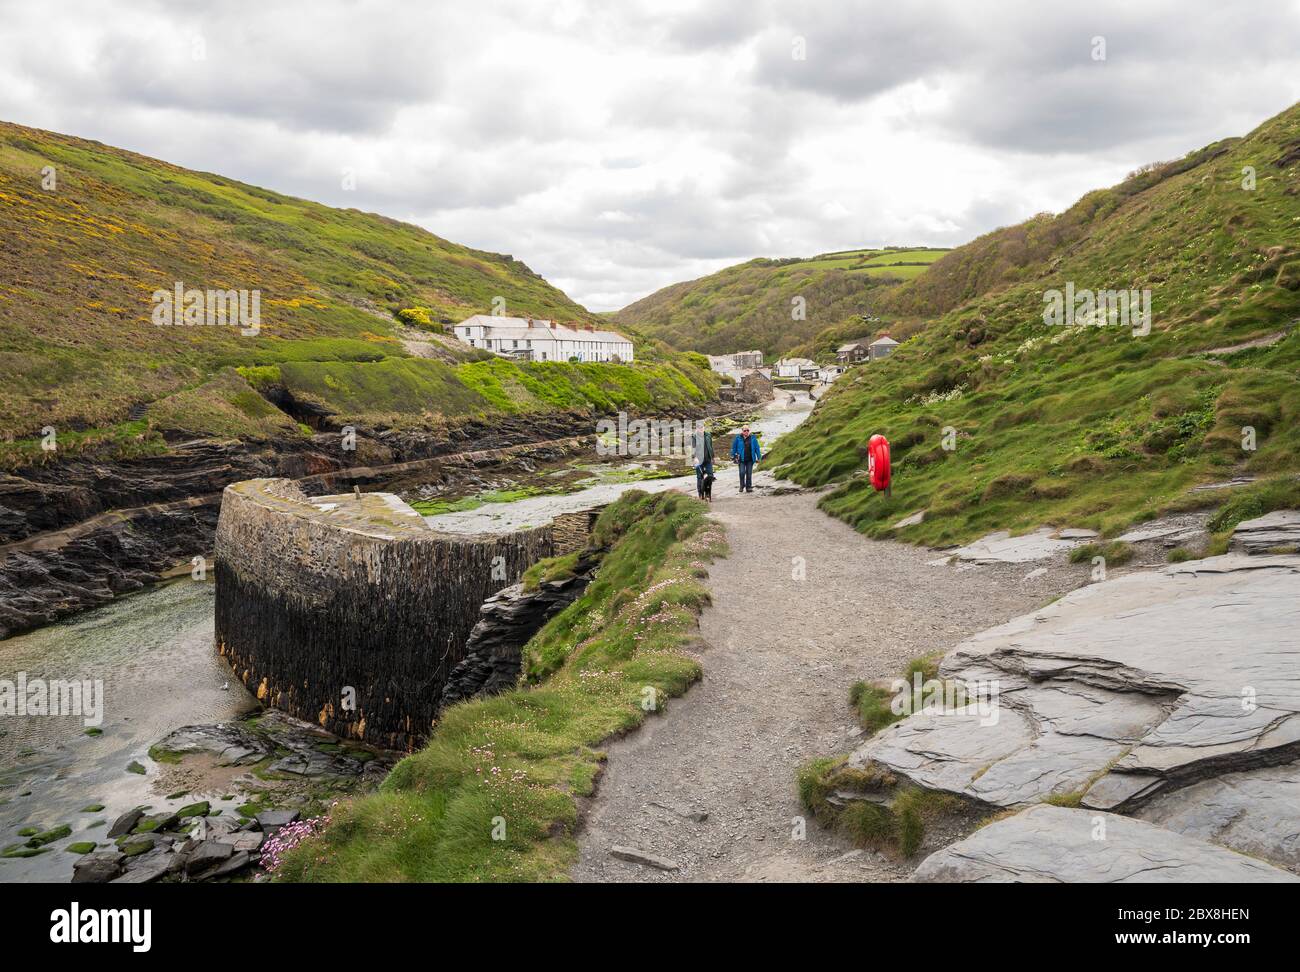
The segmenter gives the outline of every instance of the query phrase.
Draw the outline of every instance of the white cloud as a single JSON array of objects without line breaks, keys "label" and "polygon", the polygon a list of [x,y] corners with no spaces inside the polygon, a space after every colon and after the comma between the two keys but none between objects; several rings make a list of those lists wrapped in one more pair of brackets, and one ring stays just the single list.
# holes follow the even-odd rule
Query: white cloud
[{"label": "white cloud", "polygon": [[[6,119],[94,139],[327,203],[378,210],[468,245],[511,253],[594,310],[621,306],[659,287],[759,255],[785,256],[882,243],[951,245],[1045,209],[1057,210],[1144,162],[1172,157],[1226,135],[1239,134],[1300,98],[1300,0],[1244,7],[1211,2],[1092,0],[1050,5],[1014,0],[995,5],[943,0],[891,3],[815,0],[797,5],[758,0],[512,3],[395,6],[366,0],[304,0],[276,4],[62,0],[56,5],[9,5],[0,44],[0,114]],[[1091,59],[1095,35],[1107,39],[1106,61]],[[355,192],[341,187],[344,168],[356,172]],[[795,36],[804,40],[806,60],[793,57]]]}]

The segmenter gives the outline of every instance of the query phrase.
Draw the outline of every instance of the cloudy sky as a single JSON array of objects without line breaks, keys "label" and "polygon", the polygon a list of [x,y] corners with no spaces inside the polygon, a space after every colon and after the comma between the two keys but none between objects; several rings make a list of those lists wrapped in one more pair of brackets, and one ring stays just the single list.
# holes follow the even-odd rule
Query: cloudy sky
[{"label": "cloudy sky", "polygon": [[756,256],[796,256],[868,244],[955,245],[1043,210],[1060,211],[1090,188],[1114,183],[1141,163],[1172,158],[1225,135],[1242,134],[1300,98],[1300,1],[1098,0],[1079,2],[928,0],[766,2],[762,0],[577,0],[378,3],[365,0],[135,0],[128,2],[0,0],[0,118],[104,142],[311,199],[385,213],[468,245],[514,254],[592,310],[617,308],[658,288]]}]

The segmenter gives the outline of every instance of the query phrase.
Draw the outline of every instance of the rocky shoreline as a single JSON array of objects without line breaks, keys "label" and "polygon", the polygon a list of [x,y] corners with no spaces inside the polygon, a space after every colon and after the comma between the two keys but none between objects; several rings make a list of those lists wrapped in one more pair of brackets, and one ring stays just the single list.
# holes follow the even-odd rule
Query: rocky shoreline
[{"label": "rocky shoreline", "polygon": [[151,759],[164,770],[158,781],[166,785],[185,779],[191,787],[169,795],[161,807],[143,803],[117,814],[100,840],[70,844],[62,849],[82,852],[73,865],[72,883],[134,883],[268,880],[282,849],[313,830],[336,797],[374,790],[399,758],[398,754],[350,743],[273,709],[247,719],[210,725],[187,726],[170,733],[150,750]]}]

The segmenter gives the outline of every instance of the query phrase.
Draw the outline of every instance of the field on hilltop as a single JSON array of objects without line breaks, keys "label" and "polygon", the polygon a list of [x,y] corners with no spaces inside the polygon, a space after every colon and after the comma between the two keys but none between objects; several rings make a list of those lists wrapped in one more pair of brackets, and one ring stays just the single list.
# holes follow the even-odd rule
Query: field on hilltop
[{"label": "field on hilltop", "polygon": [[[872,314],[881,306],[883,295],[903,281],[918,278],[947,251],[937,249],[894,247],[831,252],[808,258],[774,259],[760,258],[725,269],[706,277],[666,287],[610,315],[615,322],[660,338],[676,348],[716,354],[759,348],[770,360],[810,341],[822,330],[861,314]],[[792,315],[794,298],[803,298],[803,320]]]},{"label": "field on hilltop", "polygon": [[[33,443],[44,427],[57,429],[62,447],[98,443],[124,447],[169,432],[218,437],[252,437],[302,433],[299,426],[257,394],[256,388],[298,389],[340,419],[384,419],[411,424],[496,410],[629,404],[659,390],[671,404],[712,398],[717,382],[689,361],[647,344],[637,348],[641,364],[613,373],[613,367],[475,366],[486,354],[441,338],[442,324],[493,309],[493,299],[503,298],[508,312],[582,323],[599,320],[513,257],[460,246],[412,225],[360,211],[336,209],[75,138],[0,122],[0,421],[9,463],[35,455]],[[261,328],[254,336],[232,326],[157,326],[152,319],[154,291],[172,291],[178,282],[187,288],[261,292]],[[436,351],[435,359],[410,357],[412,335]]]},{"label": "field on hilltop", "polygon": [[[888,360],[855,367],[831,387],[806,423],[779,443],[770,458],[781,474],[808,485],[840,484],[820,505],[865,532],[939,545],[963,542],[995,528],[1028,529],[1044,523],[1115,530],[1166,511],[1230,502],[1212,525],[1221,532],[1241,517],[1300,501],[1295,475],[1300,469],[1300,106],[1296,105],[1241,139],[1227,139],[1175,161],[1145,167],[1115,187],[1091,192],[1059,216],[1041,215],[952,251],[882,302],[882,315],[897,335],[913,334]],[[1092,318],[1057,327],[1044,322],[1045,296],[1070,284],[1079,290],[1131,290],[1150,296],[1151,331]],[[890,436],[896,470],[892,499],[874,492],[865,478],[862,448],[874,431]],[[1235,475],[1257,477],[1256,486],[1190,493],[1192,486]],[[894,532],[893,523],[916,511],[927,510],[924,522]],[[830,346],[838,336],[833,331],[816,342]]]}]

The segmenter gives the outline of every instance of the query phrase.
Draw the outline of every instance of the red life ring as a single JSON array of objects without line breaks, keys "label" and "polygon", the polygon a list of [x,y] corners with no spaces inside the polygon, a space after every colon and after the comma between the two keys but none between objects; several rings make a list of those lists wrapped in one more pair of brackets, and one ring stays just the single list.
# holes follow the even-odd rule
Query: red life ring
[{"label": "red life ring", "polygon": [[871,482],[876,491],[884,491],[889,489],[891,482],[890,445],[886,437],[880,434],[873,434],[869,440],[868,445],[868,470]]}]

